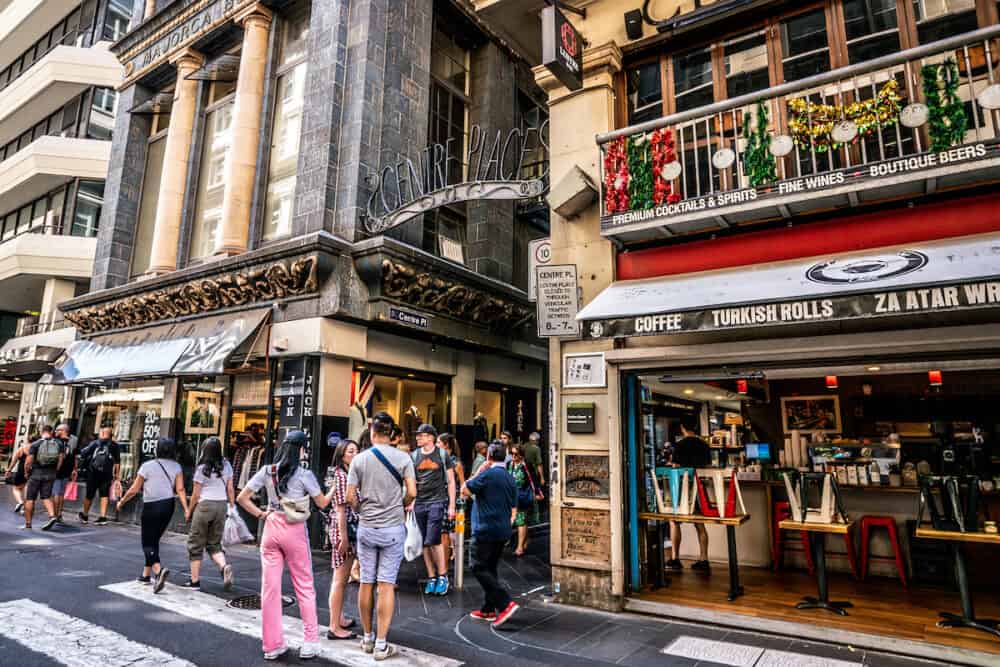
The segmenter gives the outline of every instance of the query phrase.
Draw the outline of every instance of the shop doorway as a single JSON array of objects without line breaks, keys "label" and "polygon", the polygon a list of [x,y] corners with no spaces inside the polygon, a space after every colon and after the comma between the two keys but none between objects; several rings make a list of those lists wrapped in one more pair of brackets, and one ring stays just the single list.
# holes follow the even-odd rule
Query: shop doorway
[{"label": "shop doorway", "polygon": [[[717,368],[689,370],[655,369],[623,375],[627,505],[627,574],[631,609],[775,630],[768,622],[796,623],[801,635],[820,639],[831,630],[912,641],[928,646],[959,647],[1000,654],[1000,642],[976,629],[937,628],[938,611],[961,612],[948,545],[916,537],[920,475],[975,475],[979,486],[978,525],[1000,520],[1000,384],[1000,362],[948,360],[900,362],[850,362],[801,367],[767,367],[740,374]],[[673,546],[666,516],[673,511],[668,478],[682,422],[691,426],[708,447],[707,467],[736,473],[749,520],[735,530],[739,577],[745,593],[731,602],[726,528],[707,525],[709,571],[691,569],[702,550],[693,525],[681,525],[680,569],[667,568]],[[831,598],[853,602],[848,616],[795,608],[804,597],[817,595],[817,578],[800,533],[777,529],[777,519],[788,500],[783,472],[792,470],[831,473],[852,523],[849,542],[842,534],[824,537]],[[974,591],[977,617],[1000,616],[1000,578],[994,566],[999,551],[995,545],[971,544],[962,546]],[[869,532],[867,576],[862,578],[862,520],[866,517],[883,520]],[[891,544],[885,520],[896,526],[897,544]],[[898,552],[907,582],[904,588],[895,560]]]}]

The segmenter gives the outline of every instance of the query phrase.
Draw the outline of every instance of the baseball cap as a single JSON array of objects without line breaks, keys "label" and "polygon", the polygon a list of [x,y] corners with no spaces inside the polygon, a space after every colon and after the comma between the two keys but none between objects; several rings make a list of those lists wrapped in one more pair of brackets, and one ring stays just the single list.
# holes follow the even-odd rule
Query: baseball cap
[{"label": "baseball cap", "polygon": [[437,437],[438,434],[436,428],[430,424],[424,423],[419,426],[416,432],[418,434],[428,434],[432,436]]},{"label": "baseball cap", "polygon": [[329,434],[327,439],[327,443],[330,448],[334,448],[338,446],[343,438],[339,432],[333,432]]}]

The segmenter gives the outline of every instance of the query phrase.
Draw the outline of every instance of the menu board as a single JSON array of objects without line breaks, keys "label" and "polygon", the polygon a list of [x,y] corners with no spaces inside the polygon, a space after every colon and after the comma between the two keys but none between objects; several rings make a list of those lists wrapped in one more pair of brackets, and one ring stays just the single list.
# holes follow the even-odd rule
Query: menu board
[{"label": "menu board", "polygon": [[565,459],[565,496],[570,497],[600,499],[608,499],[610,495],[610,479],[609,458],[605,455],[588,455],[566,454]]},{"label": "menu board", "polygon": [[586,561],[602,564],[609,563],[611,551],[610,511],[564,507],[561,511],[561,528],[562,558],[567,560]]}]

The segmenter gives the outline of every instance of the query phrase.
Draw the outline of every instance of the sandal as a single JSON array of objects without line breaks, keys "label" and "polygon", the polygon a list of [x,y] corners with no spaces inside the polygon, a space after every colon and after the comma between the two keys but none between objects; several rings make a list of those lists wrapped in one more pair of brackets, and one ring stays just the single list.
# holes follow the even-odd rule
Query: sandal
[{"label": "sandal", "polygon": [[346,624],[342,624],[339,626],[343,629],[348,629],[353,627],[356,625],[356,621],[353,619],[349,619],[348,623]]},{"label": "sandal", "polygon": [[339,636],[328,630],[325,637],[329,640],[348,640],[357,639],[358,637],[357,633],[352,632],[345,636]]}]

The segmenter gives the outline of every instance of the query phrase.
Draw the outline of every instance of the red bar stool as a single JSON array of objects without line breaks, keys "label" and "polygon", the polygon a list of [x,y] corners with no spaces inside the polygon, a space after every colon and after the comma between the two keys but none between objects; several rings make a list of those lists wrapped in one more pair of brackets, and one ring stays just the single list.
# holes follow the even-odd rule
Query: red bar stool
[{"label": "red bar stool", "polygon": [[896,523],[893,517],[885,516],[864,516],[861,521],[861,577],[862,581],[867,576],[869,560],[869,546],[870,530],[875,527],[886,527],[893,551],[895,563],[904,589],[908,589],[906,571],[898,538]]},{"label": "red bar stool", "polygon": [[[788,502],[778,502],[774,504],[774,524],[773,531],[774,541],[772,545],[772,555],[773,569],[777,572],[783,565],[783,545],[782,532],[779,526],[781,521],[791,518],[790,506]],[[815,570],[810,546],[808,533],[802,531],[801,536],[803,550],[809,573],[813,574]]]}]

